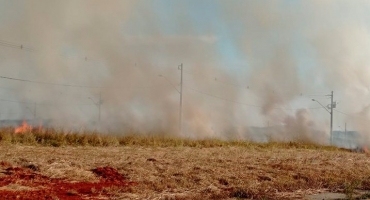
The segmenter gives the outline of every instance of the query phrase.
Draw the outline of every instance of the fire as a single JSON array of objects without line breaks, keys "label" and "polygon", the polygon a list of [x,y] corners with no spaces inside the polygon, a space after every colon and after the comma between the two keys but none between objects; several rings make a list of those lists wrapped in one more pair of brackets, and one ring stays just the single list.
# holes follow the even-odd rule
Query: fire
[{"label": "fire", "polygon": [[364,146],[363,149],[364,153],[369,154],[370,153],[367,146]]},{"label": "fire", "polygon": [[15,133],[23,133],[32,131],[32,126],[28,125],[26,121],[23,121],[22,126],[19,127],[15,129]]}]

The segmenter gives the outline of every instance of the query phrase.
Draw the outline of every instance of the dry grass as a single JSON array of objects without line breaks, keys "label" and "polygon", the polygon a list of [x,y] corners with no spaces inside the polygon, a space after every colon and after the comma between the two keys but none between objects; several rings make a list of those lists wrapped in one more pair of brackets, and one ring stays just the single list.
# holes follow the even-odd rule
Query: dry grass
[{"label": "dry grass", "polygon": [[197,141],[195,140],[158,137],[145,137],[133,136],[119,137],[95,134],[79,133],[34,132],[27,135],[16,135],[9,131],[1,131],[0,161],[5,161],[17,165],[35,165],[42,174],[57,178],[64,178],[74,181],[86,180],[95,181],[95,176],[88,170],[101,166],[113,166],[132,181],[139,182],[137,186],[122,190],[115,188],[105,188],[118,199],[239,199],[243,198],[264,199],[298,199],[308,194],[326,191],[336,191],[345,192],[349,196],[356,190],[370,190],[370,157],[365,154],[355,153],[331,147],[325,147],[311,144],[289,143],[275,143],[261,144],[233,141],[228,142],[210,139]]},{"label": "dry grass", "polygon": [[262,143],[256,143],[245,141],[227,141],[211,138],[200,140],[190,139],[186,138],[170,137],[160,133],[154,133],[149,136],[145,136],[135,133],[128,135],[122,136],[111,134],[103,134],[93,131],[66,131],[62,129],[44,129],[40,130],[36,128],[21,134],[17,133],[14,133],[14,128],[10,127],[0,129],[0,144],[19,144],[26,145],[49,146],[57,147],[66,146],[92,146],[96,147],[119,146],[139,146],[162,147],[195,147],[200,148],[223,147],[233,147],[237,146],[249,148],[289,148],[312,149],[333,150],[337,150],[337,148],[328,146],[323,146],[315,144],[295,142],[283,143],[276,142]]}]

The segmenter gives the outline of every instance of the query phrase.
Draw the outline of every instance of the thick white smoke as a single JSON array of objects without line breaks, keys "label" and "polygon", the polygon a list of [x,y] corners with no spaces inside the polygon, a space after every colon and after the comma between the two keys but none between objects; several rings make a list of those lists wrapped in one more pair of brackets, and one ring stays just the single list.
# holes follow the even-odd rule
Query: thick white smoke
[{"label": "thick white smoke", "polygon": [[[273,140],[300,140],[324,143],[328,142],[329,116],[323,109],[312,110],[306,108],[321,107],[306,94],[327,94],[334,89],[339,110],[357,117],[349,117],[336,112],[334,130],[344,122],[348,122],[351,129],[359,130],[366,137],[368,129],[366,121],[368,117],[370,74],[368,56],[370,52],[368,1],[240,1],[236,0],[199,2],[195,1],[178,2],[128,1],[70,0],[57,2],[44,0],[30,1],[10,1],[0,0],[0,41],[9,41],[29,47],[33,51],[0,46],[0,75],[38,81],[89,87],[76,87],[15,81],[2,79],[1,99],[27,102],[27,104],[3,101],[1,119],[24,119],[51,120],[52,124],[69,128],[84,128],[128,132],[179,134],[179,86],[180,72],[176,67],[184,62],[183,107],[183,129],[182,136],[198,138],[207,137],[254,139],[258,128],[270,126],[268,130]],[[98,106],[100,95],[102,100],[100,123]],[[326,98],[319,100],[326,104],[330,101]]]}]

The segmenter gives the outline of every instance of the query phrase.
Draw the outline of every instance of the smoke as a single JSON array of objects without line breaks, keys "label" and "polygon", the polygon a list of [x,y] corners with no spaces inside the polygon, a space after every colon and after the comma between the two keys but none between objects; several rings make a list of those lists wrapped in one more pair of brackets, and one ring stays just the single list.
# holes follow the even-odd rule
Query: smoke
[{"label": "smoke", "polygon": [[[356,119],[336,112],[334,128],[347,121],[352,129],[359,130],[365,138],[369,129],[365,123],[368,117],[370,74],[368,56],[370,52],[369,29],[368,25],[370,4],[366,1],[349,2],[345,1],[206,1],[166,2],[113,0],[108,3],[97,0],[71,0],[56,2],[43,0],[31,1],[1,1],[0,11],[0,40],[9,41],[29,47],[32,51],[0,46],[0,59],[1,75],[38,81],[74,85],[66,86],[21,82],[6,80],[0,82],[6,89],[1,90],[1,98],[28,103],[3,102],[1,119],[23,119],[50,120],[52,125],[70,128],[82,128],[126,132],[132,131],[145,134],[172,134],[194,138],[215,137],[225,139],[253,139],[256,132],[252,127],[273,127],[271,139],[328,143],[329,117],[324,109],[309,109],[318,106],[308,94],[327,94],[334,89],[339,110],[356,116]],[[179,110],[180,70],[176,67],[183,62],[183,132],[179,131]],[[318,99],[326,105],[329,101],[325,99]]]},{"label": "smoke", "polygon": [[[327,142],[328,135],[321,134],[317,135],[315,130],[325,131],[329,129],[328,125],[320,125],[320,120],[326,119],[306,111],[299,110],[294,114],[282,110],[273,108],[288,106],[299,99],[299,93],[310,94],[328,94],[330,90],[334,90],[341,110],[356,116],[366,123],[367,117],[362,114],[368,105],[369,91],[369,72],[367,55],[369,54],[369,28],[367,24],[369,17],[368,11],[370,4],[366,1],[359,1],[354,4],[343,1],[276,1],[272,2],[264,1],[245,1],[234,4],[225,1],[222,6],[226,9],[225,19],[235,22],[229,28],[239,29],[234,24],[244,27],[241,31],[235,30],[233,37],[239,49],[246,55],[251,73],[250,79],[246,79],[246,83],[252,83],[251,89],[259,97],[263,107],[262,114],[266,119],[275,123],[284,124],[286,128],[284,132],[289,135],[288,139],[309,140],[323,143]],[[342,121],[334,123],[334,129],[340,125],[350,121],[352,128],[361,131],[363,138],[368,134],[368,129],[364,123],[360,123],[352,117],[344,116],[339,113],[335,112],[336,119]],[[329,102],[325,98],[319,101]],[[277,138],[283,138],[280,133]]]}]

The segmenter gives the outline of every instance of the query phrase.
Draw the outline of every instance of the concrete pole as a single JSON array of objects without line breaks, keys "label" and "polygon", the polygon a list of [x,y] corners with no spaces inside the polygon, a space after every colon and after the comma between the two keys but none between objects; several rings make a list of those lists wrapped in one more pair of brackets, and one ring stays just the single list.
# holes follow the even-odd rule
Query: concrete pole
[{"label": "concrete pole", "polygon": [[331,95],[330,114],[331,117],[330,122],[330,143],[332,146],[333,142],[333,109],[334,105],[333,98],[333,92],[332,90]]},{"label": "concrete pole", "polygon": [[182,100],[183,94],[182,96],[183,92],[183,65],[181,62],[181,66],[180,64],[179,68],[181,71],[180,89],[180,104],[179,119],[179,126],[180,134],[182,134]]},{"label": "concrete pole", "polygon": [[102,101],[101,97],[101,93],[100,91],[99,97],[99,101],[98,105],[99,109],[99,124],[101,120],[101,107]]},{"label": "concrete pole", "polygon": [[34,105],[34,119],[36,119],[36,115],[37,113],[36,112],[37,108],[37,104],[35,102]]}]

